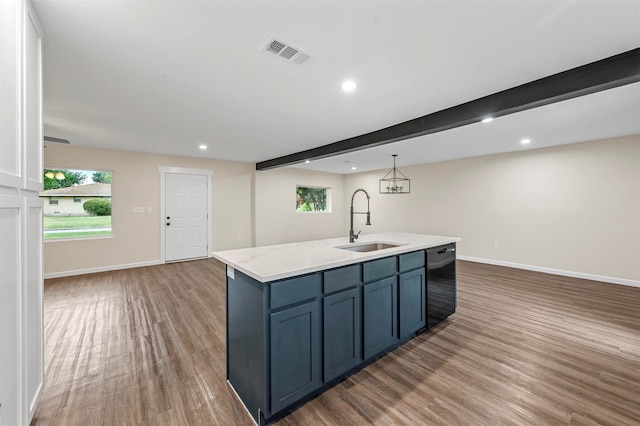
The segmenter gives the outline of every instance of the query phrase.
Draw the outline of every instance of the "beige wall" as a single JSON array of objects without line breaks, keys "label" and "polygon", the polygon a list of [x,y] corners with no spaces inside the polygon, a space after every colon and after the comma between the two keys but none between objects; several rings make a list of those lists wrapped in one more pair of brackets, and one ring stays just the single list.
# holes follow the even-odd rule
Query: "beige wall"
[{"label": "beige wall", "polygon": [[[460,236],[459,254],[463,257],[499,263],[536,267],[540,269],[639,282],[640,275],[640,135],[498,155],[399,168],[412,179],[412,193],[407,195],[381,195],[377,193],[378,180],[387,170],[345,176],[285,168],[255,173],[254,165],[202,159],[94,149],[52,144],[45,150],[45,165],[49,167],[114,170],[114,239],[45,242],[44,251],[45,275],[156,262],[160,260],[160,186],[158,166],[213,169],[213,250],[346,236],[349,228],[348,213],[350,197],[356,188],[363,187],[371,193],[372,227],[364,226],[364,216],[356,216],[354,228],[364,233],[401,231]],[[332,187],[332,213],[295,213],[295,186],[299,185]],[[131,206],[153,207],[153,214],[132,214]],[[357,211],[366,208],[365,197],[358,197],[355,202]]]},{"label": "beige wall", "polygon": [[[524,150],[520,152],[400,168],[411,180],[411,195],[381,195],[377,193],[378,180],[386,170],[345,176],[345,203],[355,187],[363,187],[371,192],[372,226],[362,230],[368,233],[384,231],[407,231],[441,235],[460,236],[459,255],[499,262],[636,281],[640,280],[640,135],[629,137],[567,145],[553,148]],[[499,242],[499,249],[494,248],[494,242]]]},{"label": "beige wall", "polygon": [[[45,151],[45,167],[113,171],[112,204],[114,238],[109,238],[63,241],[48,241],[44,243],[44,272],[48,277],[81,271],[95,271],[130,265],[156,264],[160,259],[160,179],[159,166],[213,170],[211,194],[213,215],[212,241],[214,250],[248,247],[254,244],[252,214],[253,203],[252,182],[255,165],[247,163],[238,163],[195,158],[87,148],[49,143]],[[134,214],[131,209],[135,206],[152,207],[152,213]]]},{"label": "beige wall", "polygon": [[[316,172],[291,168],[281,168],[279,169],[257,172],[255,176],[255,213],[256,245],[260,246],[265,245],[336,237],[342,235],[346,218],[346,211],[343,203],[344,197],[344,176],[335,174]],[[302,213],[296,212],[296,185],[326,187],[330,187],[332,195],[332,213]]]}]

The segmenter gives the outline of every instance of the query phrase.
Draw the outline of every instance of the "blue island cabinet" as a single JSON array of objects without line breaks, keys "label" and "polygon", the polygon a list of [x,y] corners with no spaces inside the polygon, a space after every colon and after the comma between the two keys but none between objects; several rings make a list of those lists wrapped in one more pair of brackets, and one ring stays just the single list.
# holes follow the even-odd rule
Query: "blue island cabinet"
[{"label": "blue island cabinet", "polygon": [[271,386],[271,411],[278,411],[305,397],[321,385],[321,359],[320,314],[319,301],[314,300],[270,315]]},{"label": "blue island cabinet", "polygon": [[268,283],[263,283],[228,267],[227,276],[227,379],[243,402],[252,418],[259,424],[265,424],[279,412],[311,394],[322,385],[322,351],[320,299],[322,292],[322,273],[315,273]]},{"label": "blue island cabinet", "polygon": [[362,363],[361,324],[361,299],[360,295],[361,277],[361,265],[356,264],[323,272],[324,283],[323,290],[325,295],[323,299],[323,329],[324,381],[329,382],[347,372]]},{"label": "blue island cabinet", "polygon": [[401,340],[405,340],[412,337],[419,330],[423,328],[427,325],[427,288],[425,264],[425,251],[417,251],[399,256],[399,317],[399,331]]},{"label": "blue island cabinet", "polygon": [[363,263],[363,279],[365,283],[363,289],[364,333],[364,359],[370,359],[381,353],[385,352],[396,344],[398,340],[397,313],[397,256],[393,256]]},{"label": "blue island cabinet", "polygon": [[270,282],[261,282],[227,266],[227,379],[257,424],[263,425],[276,420],[398,346],[425,329],[427,314],[427,286],[425,270],[425,250],[396,255]]}]

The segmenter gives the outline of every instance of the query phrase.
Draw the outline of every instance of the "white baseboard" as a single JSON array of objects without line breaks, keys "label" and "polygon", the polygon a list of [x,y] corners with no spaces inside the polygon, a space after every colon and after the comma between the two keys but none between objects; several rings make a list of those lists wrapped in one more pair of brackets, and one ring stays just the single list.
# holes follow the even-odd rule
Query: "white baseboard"
[{"label": "white baseboard", "polygon": [[[640,287],[640,281],[578,272],[562,270],[544,267],[502,261],[489,259],[458,255],[456,259],[473,262],[489,264],[539,272],[557,275],[590,280],[610,283],[635,287]],[[44,279],[56,278],[117,270],[158,265],[163,263],[159,260],[143,262],[119,265],[112,265],[103,267],[59,272],[54,273],[44,274]]]},{"label": "white baseboard", "polygon": [[570,277],[590,280],[610,283],[635,287],[640,287],[640,281],[628,279],[590,274],[578,272],[562,270],[544,267],[509,262],[458,255],[457,259],[461,260],[496,265],[545,273]]},{"label": "white baseboard", "polygon": [[126,269],[158,265],[162,263],[160,260],[153,260],[155,261],[140,262],[128,264],[112,265],[101,267],[84,269],[78,270],[64,271],[52,273],[44,273],[44,279],[56,278],[63,277],[87,274],[112,271]]}]

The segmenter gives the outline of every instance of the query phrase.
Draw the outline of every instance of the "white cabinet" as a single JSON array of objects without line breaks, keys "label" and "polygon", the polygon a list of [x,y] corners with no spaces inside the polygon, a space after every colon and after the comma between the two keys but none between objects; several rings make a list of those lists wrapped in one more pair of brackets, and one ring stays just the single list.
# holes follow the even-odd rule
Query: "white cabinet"
[{"label": "white cabinet", "polygon": [[0,283],[1,296],[0,301],[0,405],[0,425],[8,425],[19,424],[21,417],[21,400],[20,396],[21,377],[20,316],[20,294],[22,277],[21,252],[16,249],[20,247],[22,211],[22,200],[16,196],[0,195],[0,260],[1,264]]},{"label": "white cabinet", "polygon": [[23,262],[22,313],[22,340],[23,344],[22,353],[23,369],[23,412],[26,417],[26,424],[30,423],[44,385],[44,305],[42,247],[43,223],[42,218],[43,206],[41,198],[28,197],[25,202],[24,213],[25,217],[22,240],[27,249],[22,252],[24,256]]},{"label": "white cabinet", "polygon": [[43,188],[43,141],[42,108],[42,33],[35,14],[29,2],[26,12],[24,32],[24,59],[25,69],[24,74],[26,82],[23,92],[24,100],[24,139],[23,152],[24,188],[33,191],[40,192]]},{"label": "white cabinet", "polygon": [[42,201],[37,197],[42,188],[42,140],[42,33],[31,4],[26,0],[0,0],[0,425],[29,425],[42,389],[44,376],[42,236]]},{"label": "white cabinet", "polygon": [[22,187],[22,161],[21,108],[22,66],[21,62],[22,52],[21,34],[24,21],[24,5],[22,1],[2,0],[0,4],[0,153],[0,187]]}]

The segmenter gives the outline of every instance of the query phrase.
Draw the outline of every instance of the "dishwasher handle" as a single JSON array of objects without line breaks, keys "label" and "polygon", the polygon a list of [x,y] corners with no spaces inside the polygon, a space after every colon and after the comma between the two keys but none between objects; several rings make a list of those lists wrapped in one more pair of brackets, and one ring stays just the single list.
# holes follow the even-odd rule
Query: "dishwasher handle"
[{"label": "dishwasher handle", "polygon": [[443,248],[445,249],[438,250],[437,253],[440,254],[451,252],[455,252],[456,249],[454,248]]}]

